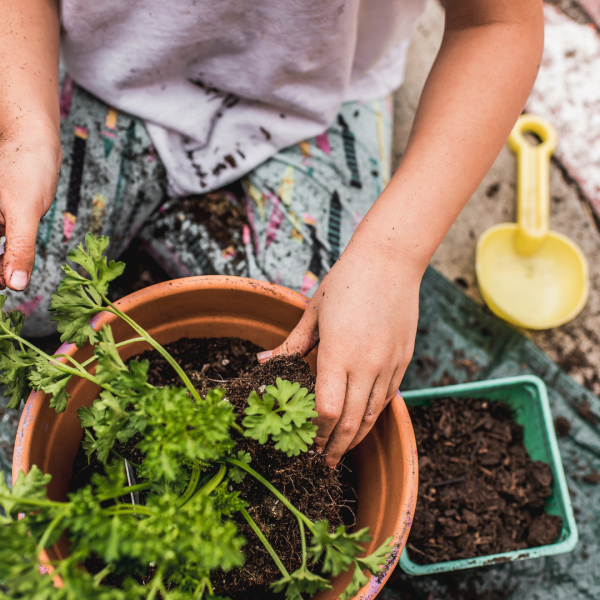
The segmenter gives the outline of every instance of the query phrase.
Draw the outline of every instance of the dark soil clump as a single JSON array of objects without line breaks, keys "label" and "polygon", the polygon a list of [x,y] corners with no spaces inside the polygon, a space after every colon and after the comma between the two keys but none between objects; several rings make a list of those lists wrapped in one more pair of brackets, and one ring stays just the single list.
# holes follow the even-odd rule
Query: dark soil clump
[{"label": "dark soil clump", "polygon": [[555,430],[558,436],[562,437],[566,437],[570,432],[572,428],[571,422],[568,418],[561,416],[557,416],[554,421]]},{"label": "dark soil clump", "polygon": [[600,482],[600,473],[597,471],[593,470],[582,478],[584,482],[585,482],[591,485],[598,485]]},{"label": "dark soil clump", "polygon": [[[261,393],[267,385],[274,385],[278,377],[299,383],[314,394],[315,379],[307,363],[299,355],[275,357],[263,365],[258,365],[256,355],[261,348],[247,341],[234,338],[183,339],[165,346],[187,373],[201,394],[219,384],[227,390],[227,397],[238,413],[242,414],[252,389]],[[251,466],[268,480],[311,520],[327,519],[332,529],[340,524],[353,525],[356,508],[355,484],[351,470],[342,464],[333,470],[326,466],[321,456],[311,447],[308,452],[289,458],[270,443],[262,445],[251,439],[237,437],[236,449],[248,452],[252,458]],[[242,498],[248,502],[247,510],[266,536],[290,573],[301,565],[301,540],[296,518],[260,484],[247,475],[241,484],[230,484],[232,489],[240,490]],[[238,528],[247,541],[244,550],[246,561],[241,569],[216,573],[211,577],[214,593],[240,600],[258,600],[267,597],[269,584],[280,578],[280,573],[265,549],[242,517],[234,518]],[[156,386],[182,385],[169,364],[153,349],[133,358],[150,360],[149,382]],[[103,472],[104,468],[94,457],[89,465],[81,446],[73,468],[70,492],[88,484],[94,472]],[[115,449],[120,455],[139,465],[143,458],[134,445],[139,441],[134,438],[126,444],[116,444]],[[92,572],[97,572],[105,566],[99,561],[88,561],[85,566]],[[120,582],[114,577],[113,584]]]},{"label": "dark soil clump", "polygon": [[448,399],[435,400],[431,407],[417,406],[409,407],[419,454],[420,487],[414,521],[407,544],[411,560],[420,564],[430,564],[523,549],[553,543],[558,537],[562,524],[561,517],[544,514],[545,499],[550,495],[553,478],[549,465],[531,459],[522,444],[522,427],[512,419],[510,408],[501,402],[476,399]]}]

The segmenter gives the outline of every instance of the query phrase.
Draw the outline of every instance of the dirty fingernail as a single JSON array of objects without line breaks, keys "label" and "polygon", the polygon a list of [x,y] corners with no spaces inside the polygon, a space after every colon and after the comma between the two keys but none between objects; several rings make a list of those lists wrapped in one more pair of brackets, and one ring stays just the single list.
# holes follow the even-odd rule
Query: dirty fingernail
[{"label": "dirty fingernail", "polygon": [[260,364],[261,363],[266,362],[273,354],[273,350],[267,350],[269,351],[265,351],[258,353],[257,354],[257,358]]},{"label": "dirty fingernail", "polygon": [[317,453],[322,454],[323,452],[323,448],[317,447],[316,449]]},{"label": "dirty fingernail", "polygon": [[10,287],[16,290],[21,291],[25,289],[28,285],[29,277],[27,272],[23,270],[15,270],[12,274],[10,280]]}]

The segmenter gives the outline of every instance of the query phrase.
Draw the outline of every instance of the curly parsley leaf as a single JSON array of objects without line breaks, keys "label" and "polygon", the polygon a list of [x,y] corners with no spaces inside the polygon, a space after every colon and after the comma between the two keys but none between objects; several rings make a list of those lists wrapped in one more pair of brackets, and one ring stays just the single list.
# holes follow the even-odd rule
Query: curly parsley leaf
[{"label": "curly parsley leaf", "polygon": [[327,520],[322,520],[314,523],[315,533],[312,539],[312,546],[308,549],[309,554],[313,559],[313,563],[316,563],[324,553],[323,562],[323,571],[330,574],[334,577],[345,571],[351,566],[354,556],[362,552],[362,547],[358,545],[358,541],[368,541],[368,537],[364,536],[365,532],[364,529],[354,534],[347,534],[343,526],[338,526],[334,533],[329,533],[329,524]]},{"label": "curly parsley leaf", "polygon": [[87,427],[93,429],[96,438],[93,442],[87,437],[86,442],[86,453],[96,451],[101,462],[106,463],[110,452],[117,440],[124,443],[136,433],[136,428],[130,425],[130,413],[126,410],[132,399],[116,396],[105,389],[90,408],[82,407],[77,411],[82,427]]},{"label": "curly parsley leaf", "polygon": [[[241,483],[244,479],[246,475],[245,471],[234,465],[230,468],[229,473],[230,479],[236,483]],[[245,464],[249,465],[252,461],[250,454],[242,450],[237,452],[237,460]]]},{"label": "curly parsley leaf", "polygon": [[17,409],[26,397],[29,389],[28,378],[31,372],[31,367],[35,364],[36,356],[32,350],[27,349],[23,350],[15,348],[12,342],[10,340],[0,351],[0,384],[6,386],[4,395],[10,397],[7,407]]},{"label": "curly parsley leaf", "polygon": [[323,572],[335,577],[351,568],[354,563],[354,573],[350,583],[339,599],[347,600],[355,596],[358,592],[368,581],[362,570],[368,570],[374,575],[382,571],[380,566],[385,564],[388,556],[392,550],[390,547],[391,537],[387,538],[385,542],[370,555],[360,558],[359,554],[363,553],[364,549],[361,544],[372,540],[367,527],[353,533],[348,533],[343,526],[338,526],[333,534],[329,532],[329,525],[327,520],[314,522],[315,534],[312,539],[312,545],[308,551],[314,563],[322,559],[323,563]]},{"label": "curly parsley leaf", "polygon": [[[166,573],[172,583],[184,584],[191,580],[200,581],[213,569],[221,567],[226,570],[242,564],[243,558],[241,547],[244,541],[239,535],[235,524],[230,520],[223,520],[220,512],[216,510],[211,497],[197,494],[183,506],[177,506],[178,496],[169,492],[159,495],[148,494],[145,504],[137,514],[127,508],[131,505],[117,503],[113,510],[104,510],[100,501],[102,496],[92,493],[92,489],[88,486],[70,495],[73,508],[66,521],[73,552],[86,551],[90,548],[107,563],[120,563],[128,565],[133,572],[145,572],[149,562],[153,562]],[[192,598],[191,594],[182,598]]]},{"label": "curly parsley leaf", "polygon": [[96,368],[95,375],[101,383],[107,383],[115,379],[120,376],[121,372],[127,371],[127,367],[120,356],[113,336],[111,327],[108,325],[104,325],[101,330],[97,333],[96,344],[94,351],[98,363]]},{"label": "curly parsley leaf", "polygon": [[360,558],[356,558],[356,561],[360,568],[369,571],[374,575],[378,574],[381,570],[381,566],[386,564],[388,558],[392,551],[393,550],[390,545],[393,539],[390,535],[384,542],[384,543],[371,554],[366,557]]},{"label": "curly parsley leaf", "polygon": [[92,317],[103,310],[103,296],[107,292],[109,283],[121,275],[125,267],[124,263],[112,261],[108,263],[107,259],[103,254],[108,246],[109,241],[107,237],[96,237],[89,233],[85,237],[85,248],[81,243],[67,255],[69,260],[81,266],[91,278],[84,277],[67,264],[63,266],[64,276],[59,285],[55,294],[51,296],[50,312],[54,313],[50,320],[58,321],[58,330],[61,334],[61,341],[75,343],[79,348],[88,341],[93,345],[97,337],[89,322]]},{"label": "curly parsley leaf", "polygon": [[63,290],[59,288],[57,292],[51,295],[50,311],[53,315],[50,320],[58,322],[57,328],[63,342],[75,343],[79,348],[89,341],[93,345],[97,336],[89,322],[95,315],[103,310],[102,305],[92,300],[82,288],[69,290]]},{"label": "curly parsley leaf", "polygon": [[320,590],[331,590],[332,587],[328,580],[313,573],[305,567],[301,567],[288,575],[274,582],[270,586],[276,594],[285,590],[285,596],[286,600],[303,600],[302,593],[309,593],[311,596]]},{"label": "curly parsley leaf", "polygon": [[254,390],[248,398],[248,405],[244,411],[247,416],[243,419],[243,424],[246,429],[245,436],[257,440],[261,445],[267,442],[269,435],[275,435],[279,434],[283,426],[283,422],[280,416],[273,410],[275,403],[275,398],[271,395],[265,394],[262,399],[258,395]]},{"label": "curly parsley leaf", "polygon": [[237,491],[229,492],[227,488],[227,483],[223,482],[215,489],[211,496],[215,510],[226,516],[228,516],[246,507],[247,503],[240,498],[240,492]]},{"label": "curly parsley leaf", "polygon": [[367,584],[369,580],[364,574],[357,564],[355,562],[354,569],[352,578],[350,582],[344,591],[339,597],[339,600],[351,600],[358,593],[361,588]]},{"label": "curly parsley leaf", "polygon": [[32,519],[26,518],[14,523],[9,527],[0,527],[0,580],[2,584],[0,595],[2,598],[46,600],[79,600],[83,597],[87,600],[141,600],[147,596],[147,589],[131,579],[127,583],[125,589],[121,590],[116,588],[100,587],[95,584],[94,577],[80,567],[80,556],[72,555],[61,563],[61,588],[55,588],[53,577],[40,573],[39,562],[35,560],[38,537],[33,535]]},{"label": "curly parsley leaf", "polygon": [[[32,350],[25,348],[8,337],[0,339],[0,385],[5,386],[4,396],[10,397],[7,407],[13,409],[17,409],[28,394],[28,374],[35,361],[36,353]],[[1,312],[7,297],[3,294],[0,298],[0,334],[5,335],[20,335],[24,321],[25,315],[17,310],[9,312]]]},{"label": "curly parsley leaf", "polygon": [[225,391],[219,388],[210,391],[202,402],[195,403],[184,388],[174,388],[167,387],[156,390],[135,405],[134,415],[145,421],[144,437],[138,445],[139,450],[146,455],[139,471],[140,476],[153,481],[164,479],[172,482],[182,478],[189,463],[215,461],[228,453],[234,444],[229,435],[229,429],[235,418],[231,403],[224,401]]},{"label": "curly parsley leaf", "polygon": [[308,394],[307,388],[300,388],[300,383],[293,383],[277,378],[276,386],[267,386],[266,392],[261,399],[256,392],[252,392],[248,400],[248,405],[244,411],[247,416],[243,419],[243,424],[246,430],[244,435],[265,444],[270,435],[276,443],[275,447],[290,456],[294,456],[307,451],[308,444],[312,444],[316,435],[317,427],[311,423],[311,419],[319,415],[315,410],[314,394]]},{"label": "curly parsley leaf", "polygon": [[31,386],[34,390],[41,390],[48,394],[52,395],[50,402],[50,406],[54,408],[58,414],[66,409],[67,402],[70,397],[66,390],[68,384],[72,376],[59,369],[56,365],[51,363],[45,358],[41,356],[37,356],[34,361],[35,369],[30,370],[29,375],[29,379]]},{"label": "curly parsley leaf", "polygon": [[121,275],[125,267],[123,262],[108,261],[104,254],[109,244],[109,238],[104,236],[98,236],[88,233],[85,238],[85,249],[82,243],[68,253],[68,260],[80,265],[91,277],[91,281],[78,275],[68,266],[64,269],[67,276],[66,281],[60,285],[66,287],[73,287],[77,285],[88,285],[101,296],[107,293],[109,283]]},{"label": "curly parsley leaf", "polygon": [[9,517],[13,512],[19,512],[23,510],[30,510],[31,507],[21,501],[22,499],[37,500],[44,500],[46,497],[46,487],[52,477],[48,474],[45,474],[34,464],[26,475],[23,471],[20,471],[11,491],[5,483],[4,473],[0,473],[0,503]]}]

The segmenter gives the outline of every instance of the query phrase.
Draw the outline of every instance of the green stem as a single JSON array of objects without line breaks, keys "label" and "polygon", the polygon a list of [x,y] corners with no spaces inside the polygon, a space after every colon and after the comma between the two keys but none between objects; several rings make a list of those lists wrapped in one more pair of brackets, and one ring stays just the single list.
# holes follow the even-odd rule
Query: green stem
[{"label": "green stem", "polygon": [[302,520],[298,518],[298,523],[301,535],[302,557],[302,570],[306,567],[307,558],[306,545],[306,541],[304,525]]},{"label": "green stem", "polygon": [[152,483],[150,482],[146,482],[122,488],[119,492],[116,492],[109,495],[97,497],[100,502],[112,499],[127,495],[128,494],[147,489],[151,487]]},{"label": "green stem", "polygon": [[203,578],[194,591],[193,596],[194,598],[198,598],[201,600],[203,596],[204,592],[204,590],[206,587],[206,580]]},{"label": "green stem", "polygon": [[182,495],[175,504],[180,507],[186,504],[195,492],[200,478],[200,468],[198,464],[195,464],[192,469],[190,480],[186,489]]},{"label": "green stem", "polygon": [[156,593],[159,589],[161,583],[162,575],[162,569],[158,569],[152,582],[152,585],[148,594],[147,600],[152,600],[156,597]]},{"label": "green stem", "polygon": [[66,354],[55,354],[50,357],[54,359],[61,358],[65,358],[71,362],[75,367],[77,369],[80,371],[85,372],[84,365],[81,364],[74,359],[70,356]]},{"label": "green stem", "polygon": [[56,502],[48,500],[37,500],[25,498],[20,498],[16,499],[10,495],[4,495],[0,494],[0,500],[3,500],[15,502],[19,504],[31,505],[31,506],[51,508],[62,507],[66,507],[71,504],[67,502]]},{"label": "green stem", "polygon": [[128,460],[129,464],[133,466],[139,468],[140,466],[141,465],[132,462],[121,455],[113,449],[111,447],[110,451],[112,454],[123,461]]},{"label": "green stem", "polygon": [[104,510],[104,514],[111,516],[118,515],[120,516],[125,515],[138,515],[140,514],[148,516],[152,516],[152,511],[148,507],[136,505],[124,504],[120,504],[115,506],[110,507]]},{"label": "green stem", "polygon": [[289,577],[289,574],[282,562],[258,526],[246,510],[245,508],[241,508],[240,512],[246,520],[265,548],[284,577]]},{"label": "green stem", "polygon": [[226,473],[227,467],[222,463],[218,472],[205,486],[200,489],[198,493],[204,495],[210,495],[222,481]]},{"label": "green stem", "polygon": [[165,597],[166,599],[168,594],[166,589],[162,581],[162,576],[159,580],[159,590],[161,593],[163,600]]},{"label": "green stem", "polygon": [[45,547],[47,541],[54,530],[58,525],[63,518],[67,515],[70,510],[70,506],[64,510],[59,512],[54,518],[46,529],[44,533],[37,546],[36,555],[39,556],[39,555]]},{"label": "green stem", "polygon": [[234,421],[231,425],[232,429],[233,428],[241,434],[244,435],[245,433],[243,428]]},{"label": "green stem", "polygon": [[111,571],[113,567],[113,566],[109,564],[103,569],[95,575],[93,579],[93,583],[94,587],[99,587],[99,586],[102,581]]},{"label": "green stem", "polygon": [[275,487],[258,473],[246,464],[231,458],[223,459],[223,461],[232,464],[244,470],[260,482],[287,507],[298,520],[302,520],[313,535],[316,535],[316,531],[312,522],[301,512],[294,507],[285,496],[278,491]]},{"label": "green stem", "polygon": [[[133,343],[142,341],[146,341],[146,339],[142,337],[137,337],[122,342],[116,343],[115,346],[117,348]],[[98,358],[94,355],[86,361],[80,364],[82,367],[86,367]],[[65,356],[64,354],[60,356]]]},{"label": "green stem", "polygon": [[169,353],[157,342],[139,325],[118,308],[104,295],[102,297],[105,303],[113,310],[108,312],[112,312],[121,318],[126,322],[141,336],[161,354],[173,368],[179,376],[196,402],[200,403],[202,399],[186,374],[181,367]]}]

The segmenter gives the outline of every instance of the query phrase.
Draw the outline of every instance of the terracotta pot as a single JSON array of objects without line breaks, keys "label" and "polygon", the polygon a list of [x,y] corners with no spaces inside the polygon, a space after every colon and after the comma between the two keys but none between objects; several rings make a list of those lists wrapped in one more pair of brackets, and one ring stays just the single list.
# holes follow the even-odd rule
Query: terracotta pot
[{"label": "terracotta pot", "polygon": [[[267,349],[278,346],[300,319],[308,301],[304,296],[279,286],[243,278],[209,276],[187,278],[155,285],[130,295],[119,302],[119,307],[141,325],[162,344],[186,337],[234,336],[247,339]],[[396,564],[403,548],[412,522],[417,493],[417,469],[415,440],[411,422],[404,402],[399,395],[388,406],[369,435],[353,452],[357,475],[359,503],[357,517],[357,527],[369,526],[373,539],[367,549],[370,553],[390,535],[394,538],[395,550],[385,572],[371,579],[356,598],[367,600],[376,596]],[[98,387],[86,380],[78,379],[71,382],[69,391],[72,395],[65,412],[57,415],[42,392],[31,394],[22,416],[17,435],[13,466],[13,481],[20,470],[27,472],[34,463],[44,472],[52,474],[52,480],[48,488],[49,497],[56,500],[65,500],[75,456],[83,434],[76,414],[80,405],[89,406],[97,396]],[[93,325],[97,329],[110,322],[116,342],[132,337],[133,330],[119,318],[109,313],[101,313],[95,317]],[[350,574],[345,573],[334,580],[334,591],[318,594],[319,600],[334,600],[349,582]],[[58,352],[75,357],[81,362],[91,356],[92,348],[88,345],[80,349],[71,344],[64,344]],[[145,343],[126,345],[120,351],[124,359],[149,348]],[[46,553],[50,561],[62,557],[68,552],[67,543],[59,543]],[[316,351],[307,358],[314,372],[316,365]]]}]

